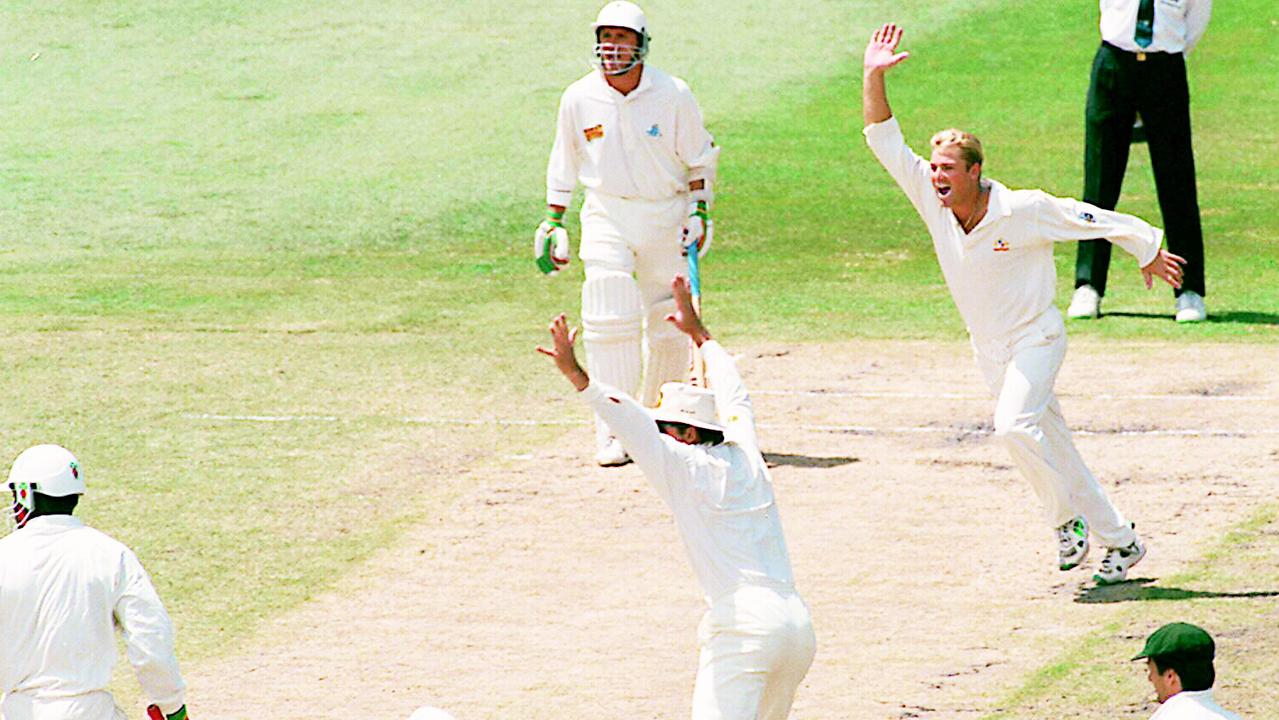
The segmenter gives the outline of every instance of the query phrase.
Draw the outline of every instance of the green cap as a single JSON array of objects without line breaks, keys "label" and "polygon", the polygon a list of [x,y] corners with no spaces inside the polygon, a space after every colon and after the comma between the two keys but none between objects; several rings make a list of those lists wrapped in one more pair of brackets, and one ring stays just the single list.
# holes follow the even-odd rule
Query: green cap
[{"label": "green cap", "polygon": [[1215,644],[1210,635],[1200,627],[1186,623],[1177,622],[1164,625],[1149,636],[1141,653],[1132,659],[1135,660],[1152,657],[1160,657],[1174,655],[1188,659],[1211,660],[1215,654]]}]

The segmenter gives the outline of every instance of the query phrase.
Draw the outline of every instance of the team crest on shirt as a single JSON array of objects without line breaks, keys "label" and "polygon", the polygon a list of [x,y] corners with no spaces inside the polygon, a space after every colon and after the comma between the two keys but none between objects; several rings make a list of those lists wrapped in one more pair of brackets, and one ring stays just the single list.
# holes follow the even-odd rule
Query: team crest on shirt
[{"label": "team crest on shirt", "polygon": [[1078,216],[1080,220],[1090,223],[1095,223],[1096,221],[1094,215],[1090,213],[1085,211],[1081,211]]},{"label": "team crest on shirt", "polygon": [[1000,238],[995,240],[993,248],[993,252],[1006,252],[1010,249],[1007,243],[1004,239]]},{"label": "team crest on shirt", "polygon": [[645,133],[651,137],[657,138],[661,136],[661,132],[659,127],[657,123],[654,123]]},{"label": "team crest on shirt", "polygon": [[602,138],[604,135],[604,130],[602,124],[587,128],[583,130],[586,141],[589,142]]}]

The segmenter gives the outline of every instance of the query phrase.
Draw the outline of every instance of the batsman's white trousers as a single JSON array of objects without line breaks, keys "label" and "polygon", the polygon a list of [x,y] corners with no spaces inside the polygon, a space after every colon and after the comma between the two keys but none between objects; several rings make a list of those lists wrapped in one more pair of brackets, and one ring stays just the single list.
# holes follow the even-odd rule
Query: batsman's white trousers
[{"label": "batsman's white trousers", "polygon": [[[590,375],[639,399],[644,405],[655,405],[661,383],[684,380],[689,367],[688,340],[663,319],[674,309],[670,280],[684,267],[680,235],[688,207],[688,197],[681,195],[662,200],[625,199],[588,190],[581,211],[581,242],[579,253],[587,276],[583,291],[583,326],[585,347]],[[616,280],[634,277],[631,286]],[[633,341],[624,337],[634,327]]]},{"label": "batsman's white trousers", "polygon": [[1060,313],[1054,308],[1007,342],[973,343],[977,363],[997,401],[993,423],[995,437],[1007,448],[1020,472],[1031,484],[1043,505],[1047,520],[1056,528],[1079,514],[1086,519],[1094,535],[1107,547],[1123,547],[1134,541],[1136,535],[1128,522],[1112,504],[1076,449],[1052,388],[1068,347]]},{"label": "batsman's white trousers", "polygon": [[692,720],[783,720],[788,716],[796,691],[814,659],[816,641],[808,609],[798,594],[792,590],[745,584],[713,603],[699,625],[700,658],[693,699]]},{"label": "batsman's white trousers", "polygon": [[15,693],[6,695],[0,707],[0,720],[126,720],[126,715],[115,705],[112,695],[106,692],[96,692],[90,694],[61,698],[37,699],[26,693]]}]

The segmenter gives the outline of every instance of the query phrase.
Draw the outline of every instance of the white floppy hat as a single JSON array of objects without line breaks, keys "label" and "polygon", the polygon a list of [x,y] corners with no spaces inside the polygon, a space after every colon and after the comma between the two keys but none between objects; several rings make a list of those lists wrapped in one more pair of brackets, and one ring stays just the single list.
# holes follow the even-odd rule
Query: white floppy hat
[{"label": "white floppy hat", "polygon": [[714,395],[710,390],[683,383],[664,383],[660,389],[658,406],[650,412],[656,421],[680,423],[714,431],[724,431],[725,427],[718,419]]}]

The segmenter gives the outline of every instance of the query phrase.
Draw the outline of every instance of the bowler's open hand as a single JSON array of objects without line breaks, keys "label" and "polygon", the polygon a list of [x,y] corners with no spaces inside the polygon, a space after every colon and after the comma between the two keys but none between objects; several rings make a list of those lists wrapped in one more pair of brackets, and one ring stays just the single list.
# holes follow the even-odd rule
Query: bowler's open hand
[{"label": "bowler's open hand", "polygon": [[676,274],[672,281],[672,289],[673,297],[676,307],[675,312],[667,315],[665,319],[691,338],[699,348],[702,343],[711,338],[693,304],[689,283],[686,277],[681,274]]},{"label": "bowler's open hand", "polygon": [[1153,278],[1158,276],[1174,288],[1180,288],[1182,284],[1183,266],[1186,260],[1161,248],[1154,259],[1147,266],[1140,268],[1148,291],[1153,287]]},{"label": "bowler's open hand", "polygon": [[866,48],[864,56],[864,70],[868,72],[884,71],[900,63],[909,56],[909,52],[896,52],[902,36],[903,30],[892,23],[887,23],[874,33],[871,40]]}]

